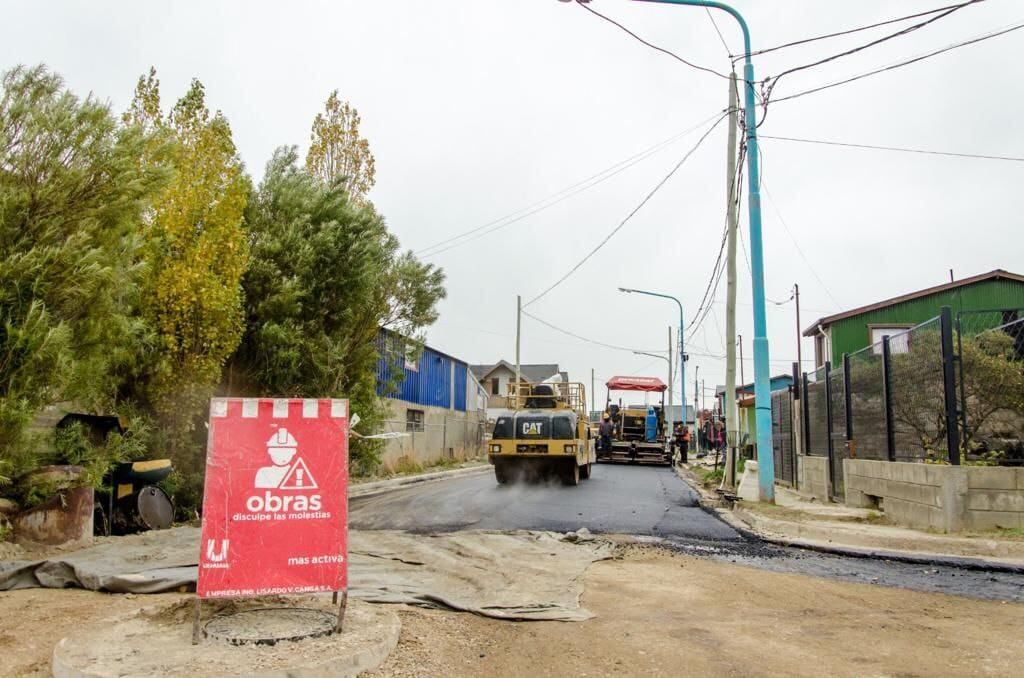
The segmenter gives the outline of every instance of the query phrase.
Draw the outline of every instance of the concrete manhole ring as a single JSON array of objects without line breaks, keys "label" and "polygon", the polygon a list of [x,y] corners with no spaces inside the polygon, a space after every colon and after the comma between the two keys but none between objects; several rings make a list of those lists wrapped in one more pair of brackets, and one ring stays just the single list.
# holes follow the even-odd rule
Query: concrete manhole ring
[{"label": "concrete manhole ring", "polygon": [[[334,631],[337,607],[329,597],[294,599],[295,607],[267,608],[265,604],[240,610],[238,605],[207,622],[207,636],[194,646],[191,640],[193,599],[183,599],[177,603],[160,605],[82,628],[58,643],[52,657],[52,673],[59,678],[113,676],[159,676],[163,678],[195,678],[199,676],[262,676],[268,678],[311,678],[351,676],[374,669],[384,661],[397,644],[401,628],[399,617],[387,606],[349,599],[342,633],[324,632],[312,636],[310,619]],[[243,645],[214,635],[223,621],[234,637],[263,637],[304,635],[301,639],[287,641],[282,637],[274,644],[248,642]]]},{"label": "concrete manhole ring", "polygon": [[258,645],[273,645],[282,641],[295,641],[328,635],[336,630],[337,615],[328,611],[305,608],[273,607],[275,608],[260,608],[219,615],[206,623],[203,629],[206,637],[239,645],[253,644]]}]

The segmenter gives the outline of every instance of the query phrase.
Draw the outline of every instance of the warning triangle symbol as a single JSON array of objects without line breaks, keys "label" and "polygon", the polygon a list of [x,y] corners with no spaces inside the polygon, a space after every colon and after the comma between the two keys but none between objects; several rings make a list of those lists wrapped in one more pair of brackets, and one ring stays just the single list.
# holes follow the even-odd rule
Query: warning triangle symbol
[{"label": "warning triangle symbol", "polygon": [[309,471],[304,461],[299,457],[289,470],[278,487],[280,489],[288,489],[292,490],[303,489],[317,489],[317,483]]}]

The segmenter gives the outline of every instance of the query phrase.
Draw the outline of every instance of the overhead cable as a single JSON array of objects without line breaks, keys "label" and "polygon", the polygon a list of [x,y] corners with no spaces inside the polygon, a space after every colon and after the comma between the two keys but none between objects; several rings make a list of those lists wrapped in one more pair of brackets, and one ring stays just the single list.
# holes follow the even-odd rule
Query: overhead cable
[{"label": "overhead cable", "polygon": [[816,61],[787,69],[778,75],[766,78],[764,82],[767,87],[764,98],[766,106],[771,98],[771,93],[781,78],[787,75],[819,66],[879,45],[886,42],[918,30],[944,18],[965,7],[985,0],[967,0],[964,2],[950,7],[930,18],[885,36]]},{"label": "overhead cable", "polygon": [[772,100],[772,104],[794,99],[860,80],[875,75],[907,66],[952,50],[1006,34],[1024,28],[1024,23],[1018,23],[1007,28],[980,35],[970,39],[949,45],[925,54],[848,78],[816,87]]},{"label": "overhead cable", "polygon": [[833,146],[877,150],[944,156],[963,158],[983,159],[1007,161],[1024,162],[1024,157],[992,155],[954,152],[887,146],[843,142],[815,139],[810,139],[782,136],[760,135],[759,139],[768,139]]},{"label": "overhead cable", "polygon": [[721,113],[717,113],[685,129],[601,171],[522,208],[513,211],[501,217],[416,251],[416,256],[427,257],[433,256],[468,243],[511,225],[598,185],[653,155],[664,148],[692,133],[717,117]]},{"label": "overhead cable", "polygon": [[531,305],[549,293],[570,277],[594,255],[645,206],[653,196],[657,193],[701,145],[704,141],[728,114],[721,115],[704,133],[695,144],[655,186],[626,217],[587,254],[565,274],[547,288],[524,304],[524,308]]},{"label": "overhead cable", "polygon": [[630,352],[663,353],[668,353],[665,349],[644,350],[610,344],[588,338],[557,326],[534,315],[526,311],[521,311],[524,315],[545,326],[556,331],[584,342],[615,350]]},{"label": "overhead cable", "polygon": [[751,52],[750,56],[761,55],[791,47],[831,38],[839,37],[887,25],[942,12],[960,6],[959,2],[957,5],[950,5],[925,11],[855,28],[794,41],[768,48],[758,50]]},{"label": "overhead cable", "polygon": [[686,65],[691,68],[712,74],[724,79],[729,79],[729,76],[720,72],[714,70],[691,62],[683,58],[671,51],[651,43],[638,35],[620,23],[609,17],[591,8],[587,5],[581,2],[577,2],[576,4],[589,12],[614,25],[641,43],[655,50],[665,54]]}]

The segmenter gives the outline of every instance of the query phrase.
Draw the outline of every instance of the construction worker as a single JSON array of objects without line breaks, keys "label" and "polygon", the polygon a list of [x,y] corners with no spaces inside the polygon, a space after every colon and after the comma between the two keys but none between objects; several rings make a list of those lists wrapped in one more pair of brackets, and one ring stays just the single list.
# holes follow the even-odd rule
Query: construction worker
[{"label": "construction worker", "polygon": [[683,424],[680,424],[681,431],[678,437],[678,445],[680,452],[680,463],[688,463],[688,450],[691,437],[689,428]]},{"label": "construction worker", "polygon": [[609,413],[605,412],[602,416],[602,421],[599,427],[599,443],[602,451],[606,451],[611,450],[611,437],[613,433],[614,427],[611,421]]}]

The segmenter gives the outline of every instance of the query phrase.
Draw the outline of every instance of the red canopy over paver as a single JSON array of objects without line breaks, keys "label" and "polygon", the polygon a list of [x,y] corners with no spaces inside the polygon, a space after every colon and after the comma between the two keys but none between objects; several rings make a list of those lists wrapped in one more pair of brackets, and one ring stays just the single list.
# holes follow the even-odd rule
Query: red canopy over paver
[{"label": "red canopy over paver", "polygon": [[653,377],[614,376],[605,384],[609,389],[614,390],[638,391],[651,392],[663,392],[668,388],[660,379]]}]

